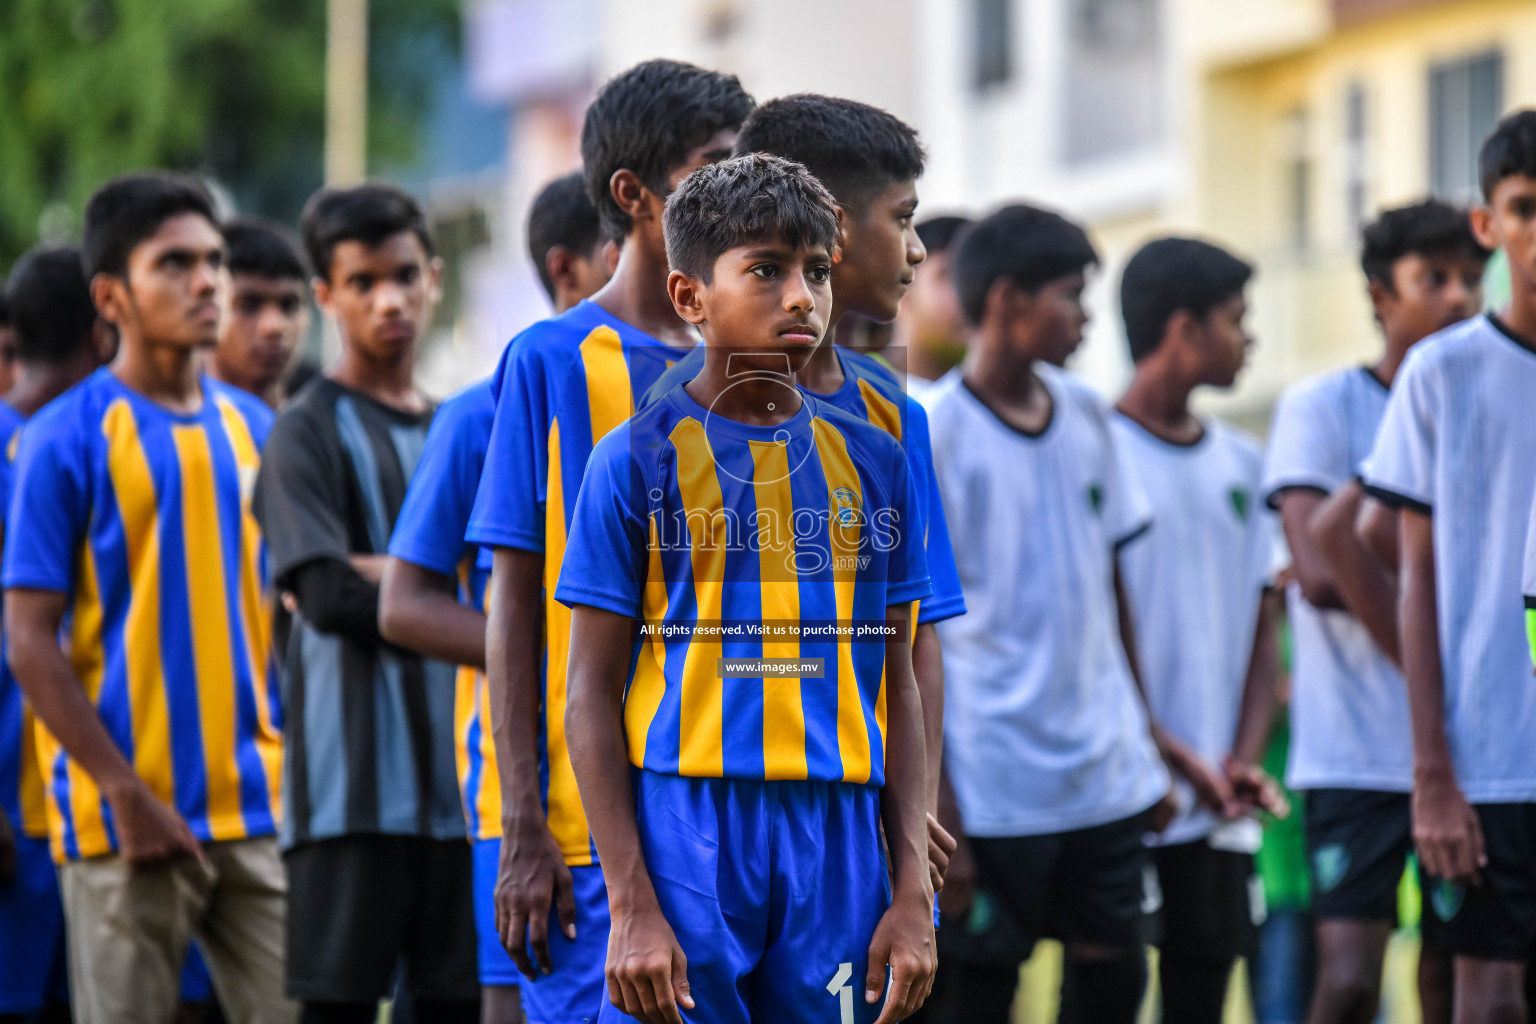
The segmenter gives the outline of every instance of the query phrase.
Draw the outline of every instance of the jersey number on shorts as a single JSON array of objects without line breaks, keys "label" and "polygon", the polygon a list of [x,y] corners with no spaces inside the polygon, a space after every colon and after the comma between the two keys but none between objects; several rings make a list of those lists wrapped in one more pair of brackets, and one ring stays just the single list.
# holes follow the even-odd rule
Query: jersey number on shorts
[{"label": "jersey number on shorts", "polygon": [[853,972],[853,965],[849,962],[840,963],[838,970],[826,987],[828,992],[838,997],[840,1008],[840,1024],[853,1024],[853,989],[849,982]]}]

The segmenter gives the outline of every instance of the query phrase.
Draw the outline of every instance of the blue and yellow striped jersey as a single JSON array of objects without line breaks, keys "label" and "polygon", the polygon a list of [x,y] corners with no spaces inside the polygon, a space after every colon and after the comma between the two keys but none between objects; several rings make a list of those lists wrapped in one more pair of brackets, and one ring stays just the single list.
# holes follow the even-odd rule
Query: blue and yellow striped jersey
[{"label": "blue and yellow striped jersey", "polygon": [[496,410],[485,464],[467,534],[470,543],[543,553],[545,562],[545,649],[542,736],[542,779],[549,826],[570,866],[595,863],[595,853],[566,748],[564,722],[570,612],[553,599],[578,490],[594,444],[633,414],[640,397],[681,353],[619,320],[589,300],[530,327],[509,344],[494,379]]},{"label": "blue and yellow striped jersey", "polygon": [[[483,612],[489,571],[480,561],[478,547],[464,540],[492,428],[495,403],[489,380],[471,385],[444,401],[437,409],[389,543],[390,555],[460,582],[459,601]],[[467,826],[472,839],[495,839],[501,837],[501,797],[484,673],[471,666],[460,666],[456,679],[454,735],[456,762]]]},{"label": "blue and yellow striped jersey", "polygon": [[[104,368],[40,411],[25,427],[17,458],[4,557],[4,586],[64,592],[69,601],[64,640],[68,655],[110,735],[154,793],[176,808],[198,838],[207,841],[266,835],[275,832],[282,756],[279,698],[271,660],[263,542],[249,503],[272,414],[257,399],[204,377],[202,410],[192,415],[175,414],[127,388]],[[92,779],[40,728],[37,741],[48,795],[48,831],[56,860],[90,857],[116,849],[111,813]]]},{"label": "blue and yellow striped jersey", "polygon": [[[28,835],[39,837],[47,835],[44,786],[37,758],[32,714],[11,672],[8,659],[0,656],[0,807],[13,826]],[[0,402],[0,525],[2,527],[11,492],[14,461],[24,418],[10,406]]]},{"label": "blue and yellow striped jersey", "polygon": [[[907,452],[922,516],[927,526],[925,548],[933,595],[918,604],[913,624],[935,623],[964,614],[965,605],[934,469],[926,413],[920,403],[911,399],[887,364],[869,354],[834,345],[845,383],[833,394],[806,393],[885,430],[902,443]],[[704,350],[700,346],[667,371],[645,396],[642,407],[697,376],[703,367]]]},{"label": "blue and yellow striped jersey", "polygon": [[[930,589],[921,539],[924,526],[903,450],[886,432],[807,395],[794,416],[774,427],[753,427],[710,414],[679,385],[598,444],[584,479],[556,596],[563,603],[601,608],[637,619],[637,652],[625,694],[625,725],[630,762],[656,772],[694,777],[831,780],[883,785],[885,748],[887,608],[926,597]],[[786,659],[793,664],[753,665],[760,659]]]}]

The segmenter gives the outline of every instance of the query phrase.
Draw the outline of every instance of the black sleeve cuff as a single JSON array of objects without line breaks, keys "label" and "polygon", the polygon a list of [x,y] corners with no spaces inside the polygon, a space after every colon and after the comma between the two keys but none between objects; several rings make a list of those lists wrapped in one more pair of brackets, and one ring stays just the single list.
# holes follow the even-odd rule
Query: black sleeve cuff
[{"label": "black sleeve cuff", "polygon": [[1432,506],[1419,500],[1381,486],[1365,483],[1364,488],[1366,494],[1385,505],[1392,508],[1407,509],[1421,514],[1428,515],[1432,514]]}]

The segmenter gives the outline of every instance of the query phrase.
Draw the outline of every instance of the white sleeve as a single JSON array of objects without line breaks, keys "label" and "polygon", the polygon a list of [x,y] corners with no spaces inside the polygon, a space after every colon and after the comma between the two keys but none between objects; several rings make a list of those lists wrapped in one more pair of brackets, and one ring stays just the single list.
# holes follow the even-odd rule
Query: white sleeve
[{"label": "white sleeve", "polygon": [[1437,456],[1436,404],[1432,391],[1431,365],[1420,357],[1423,350],[1412,354],[1401,370],[1390,397],[1372,451],[1362,468],[1367,491],[1386,504],[1428,511],[1434,505],[1434,487]]},{"label": "white sleeve", "polygon": [[1152,526],[1154,517],[1150,501],[1137,475],[1128,463],[1123,448],[1112,427],[1107,422],[1102,426],[1106,444],[1106,479],[1105,514],[1110,536],[1116,549],[1138,538]]},{"label": "white sleeve", "polygon": [[1265,458],[1262,487],[1265,503],[1272,508],[1277,507],[1279,496],[1283,491],[1299,488],[1330,493],[1353,477],[1355,470],[1349,463],[1346,432],[1342,428],[1341,411],[1329,402],[1317,383],[1311,382],[1284,392],[1277,405]]},{"label": "white sleeve", "polygon": [[[1533,505],[1526,541],[1522,581],[1523,585],[1523,593],[1527,600],[1528,608],[1536,602],[1536,505]],[[1536,649],[1536,634],[1532,634],[1533,649]]]}]

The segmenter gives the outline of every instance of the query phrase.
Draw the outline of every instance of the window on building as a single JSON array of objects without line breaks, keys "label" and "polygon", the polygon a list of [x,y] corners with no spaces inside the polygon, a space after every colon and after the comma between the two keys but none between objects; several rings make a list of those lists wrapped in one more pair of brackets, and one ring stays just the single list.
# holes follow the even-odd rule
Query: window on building
[{"label": "window on building", "polygon": [[1367,123],[1367,97],[1364,85],[1357,81],[1351,83],[1347,89],[1345,105],[1345,197],[1347,221],[1352,233],[1358,233],[1366,224],[1370,214],[1370,154]]},{"label": "window on building", "polygon": [[975,61],[974,85],[979,90],[985,90],[1006,82],[1012,77],[1012,0],[972,0],[973,42]]},{"label": "window on building", "polygon": [[1496,50],[1464,59],[1434,64],[1429,71],[1429,151],[1430,187],[1433,194],[1452,201],[1467,203],[1478,201],[1480,191],[1477,157],[1482,141],[1496,125],[1503,105],[1503,55]]},{"label": "window on building", "polygon": [[1160,9],[1162,0],[1068,0],[1068,52],[1064,67],[1064,155],[1067,162],[1078,163],[1144,152],[1162,142],[1165,119],[1163,79],[1164,73]]}]

